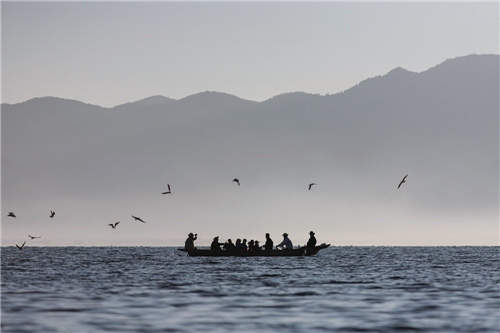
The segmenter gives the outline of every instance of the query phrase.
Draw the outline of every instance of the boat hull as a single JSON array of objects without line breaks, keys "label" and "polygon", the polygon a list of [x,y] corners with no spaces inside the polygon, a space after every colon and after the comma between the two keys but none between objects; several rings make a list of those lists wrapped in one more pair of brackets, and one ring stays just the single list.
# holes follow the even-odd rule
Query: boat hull
[{"label": "boat hull", "polygon": [[[311,256],[315,255],[321,250],[327,248],[331,245],[329,244],[322,244],[312,249],[308,249],[304,247],[288,250],[276,250],[268,251],[260,250],[252,253],[246,252],[243,253],[235,251],[227,252],[229,251],[220,251],[214,252],[209,249],[197,249],[188,252],[188,255],[194,257],[288,257]],[[182,249],[177,249],[181,251],[187,252],[186,250]]]}]

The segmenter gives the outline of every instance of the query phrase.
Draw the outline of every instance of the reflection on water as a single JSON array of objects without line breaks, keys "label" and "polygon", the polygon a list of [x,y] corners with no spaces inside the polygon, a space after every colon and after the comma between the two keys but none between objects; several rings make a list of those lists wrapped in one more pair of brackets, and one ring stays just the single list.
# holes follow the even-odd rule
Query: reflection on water
[{"label": "reflection on water", "polygon": [[14,247],[3,247],[1,255],[2,275],[2,332],[170,332],[247,332],[364,331],[371,332],[404,331],[445,332],[500,331],[500,290],[499,247],[335,247],[324,250],[317,257],[192,258],[172,248],[122,247],[94,248],[75,247],[53,248],[26,248],[21,252]]}]

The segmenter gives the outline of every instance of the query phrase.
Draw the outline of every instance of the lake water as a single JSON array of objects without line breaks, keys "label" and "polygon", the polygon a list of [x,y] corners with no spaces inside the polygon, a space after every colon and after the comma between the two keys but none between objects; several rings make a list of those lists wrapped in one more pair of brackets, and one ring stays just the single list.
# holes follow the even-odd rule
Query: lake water
[{"label": "lake water", "polygon": [[174,248],[158,247],[62,247],[58,248],[26,247],[22,252],[13,247],[2,247],[1,252],[1,324],[2,332],[288,332],[412,332],[500,332],[500,276],[499,247],[334,247],[321,251],[316,257],[232,258],[192,258]]}]

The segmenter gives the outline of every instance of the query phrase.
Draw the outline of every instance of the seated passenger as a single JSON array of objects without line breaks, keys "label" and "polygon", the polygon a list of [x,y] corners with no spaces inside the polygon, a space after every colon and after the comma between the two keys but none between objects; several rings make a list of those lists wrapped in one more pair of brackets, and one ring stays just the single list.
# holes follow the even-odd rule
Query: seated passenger
[{"label": "seated passenger", "polygon": [[275,247],[280,248],[284,249],[282,250],[293,249],[293,245],[291,241],[288,237],[288,235],[289,234],[285,233],[283,235],[283,241]]},{"label": "seated passenger", "polygon": [[248,244],[248,252],[253,253],[255,249],[254,244],[254,240],[250,240]]},{"label": "seated passenger", "polygon": [[225,249],[223,250],[230,251],[234,251],[235,246],[233,245],[235,244],[233,244],[231,239],[228,239],[226,243],[225,243],[223,247]]},{"label": "seated passenger", "polygon": [[248,249],[247,244],[247,240],[245,239],[243,239],[242,244],[242,249],[245,253]]},{"label": "seated passenger", "polygon": [[257,239],[254,243],[254,252],[258,252],[260,249],[261,251],[260,247],[259,242]]},{"label": "seated passenger", "polygon": [[215,236],[211,244],[211,251],[214,252],[219,252],[221,251],[220,246],[224,244],[223,243],[219,243],[219,236]]},{"label": "seated passenger", "polygon": [[197,238],[197,234],[190,233],[189,232],[188,237],[185,242],[185,250],[188,252],[192,251],[195,249],[194,242]]}]

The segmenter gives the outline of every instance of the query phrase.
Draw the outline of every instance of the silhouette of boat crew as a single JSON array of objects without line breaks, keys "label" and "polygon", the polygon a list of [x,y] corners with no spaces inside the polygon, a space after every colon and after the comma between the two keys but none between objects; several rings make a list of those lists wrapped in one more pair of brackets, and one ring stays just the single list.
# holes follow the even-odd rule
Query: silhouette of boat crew
[{"label": "silhouette of boat crew", "polygon": [[255,252],[255,248],[254,241],[253,239],[249,241],[248,244],[248,251],[249,253],[253,253]]},{"label": "silhouette of boat crew", "polygon": [[234,252],[235,250],[235,245],[233,244],[231,239],[228,239],[224,244],[223,249],[228,252]]},{"label": "silhouette of boat crew", "polygon": [[285,250],[288,250],[293,249],[293,245],[291,241],[288,237],[288,235],[287,233],[283,233],[283,241],[275,247]]},{"label": "silhouette of boat crew", "polygon": [[311,230],[309,234],[310,236],[310,237],[307,243],[306,248],[306,254],[312,254],[315,249],[317,241],[314,235],[316,234],[312,231]]},{"label": "silhouette of boat crew", "polygon": [[215,236],[213,240],[210,247],[212,253],[217,253],[221,252],[221,250],[220,246],[224,245],[223,243],[219,243],[219,236]]},{"label": "silhouette of boat crew", "polygon": [[271,238],[269,233],[267,233],[265,234],[266,240],[264,247],[265,251],[268,253],[272,251],[273,249],[273,242]]},{"label": "silhouette of boat crew", "polygon": [[185,250],[188,252],[195,250],[194,242],[197,238],[197,234],[190,233],[189,232],[188,237],[185,242]]}]

